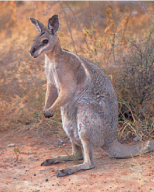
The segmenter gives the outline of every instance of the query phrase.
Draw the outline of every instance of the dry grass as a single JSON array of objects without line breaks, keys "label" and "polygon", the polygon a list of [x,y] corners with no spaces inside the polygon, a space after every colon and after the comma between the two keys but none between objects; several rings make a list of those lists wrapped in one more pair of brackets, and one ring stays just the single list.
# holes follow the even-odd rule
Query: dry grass
[{"label": "dry grass", "polygon": [[95,62],[104,70],[111,80],[115,87],[119,97],[119,139],[123,141],[138,136],[146,139],[153,135],[154,130],[153,97],[154,99],[153,80],[154,56],[153,52],[154,38],[153,33],[154,27],[153,20],[154,2],[142,2],[142,4],[131,2],[42,2],[11,2],[0,2],[0,19],[1,23],[0,30],[1,39],[0,50],[0,77],[1,81],[0,88],[0,123],[0,131],[17,129],[24,130],[44,130],[48,131],[53,130],[61,131],[61,122],[59,112],[51,119],[47,120],[42,116],[46,86],[46,81],[44,73],[44,57],[41,56],[35,60],[30,57],[29,51],[32,41],[37,34],[37,32],[29,20],[30,16],[38,19],[42,22],[47,24],[48,18],[55,14],[59,13],[60,23],[59,37],[62,47],[80,55],[86,57]]}]

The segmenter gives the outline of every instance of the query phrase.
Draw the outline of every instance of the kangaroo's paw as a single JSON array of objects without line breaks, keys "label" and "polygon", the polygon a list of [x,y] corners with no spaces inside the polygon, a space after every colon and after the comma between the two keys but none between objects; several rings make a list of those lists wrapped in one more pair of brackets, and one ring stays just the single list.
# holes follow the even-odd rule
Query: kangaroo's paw
[{"label": "kangaroo's paw", "polygon": [[51,110],[47,109],[43,111],[43,113],[46,119],[47,118],[53,117],[54,114]]},{"label": "kangaroo's paw", "polygon": [[43,166],[49,166],[50,165],[60,163],[58,162],[54,159],[47,159],[40,165]]}]

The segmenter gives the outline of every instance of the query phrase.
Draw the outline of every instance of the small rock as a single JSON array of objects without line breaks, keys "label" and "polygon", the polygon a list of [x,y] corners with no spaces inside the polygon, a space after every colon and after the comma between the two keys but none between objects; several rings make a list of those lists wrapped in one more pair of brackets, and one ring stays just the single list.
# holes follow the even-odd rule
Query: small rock
[{"label": "small rock", "polygon": [[16,145],[14,144],[8,144],[8,147],[14,147]]}]

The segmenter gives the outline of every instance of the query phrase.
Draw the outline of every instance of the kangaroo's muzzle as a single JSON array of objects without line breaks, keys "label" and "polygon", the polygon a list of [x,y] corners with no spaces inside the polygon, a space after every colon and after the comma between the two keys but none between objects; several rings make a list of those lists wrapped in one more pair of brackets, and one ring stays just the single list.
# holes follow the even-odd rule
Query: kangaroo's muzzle
[{"label": "kangaroo's muzzle", "polygon": [[34,54],[36,50],[36,49],[37,48],[33,47],[30,49],[31,56],[33,56],[34,58],[38,57]]}]

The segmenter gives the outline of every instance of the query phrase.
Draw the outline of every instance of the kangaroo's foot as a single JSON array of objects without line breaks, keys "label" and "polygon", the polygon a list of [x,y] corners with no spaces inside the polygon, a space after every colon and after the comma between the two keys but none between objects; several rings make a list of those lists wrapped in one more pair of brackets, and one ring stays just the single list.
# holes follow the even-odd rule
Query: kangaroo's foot
[{"label": "kangaroo's foot", "polygon": [[49,166],[50,165],[59,163],[60,162],[56,161],[56,159],[47,159],[40,165],[43,166]]},{"label": "kangaroo's foot", "polygon": [[84,164],[77,165],[64,169],[60,170],[60,171],[57,176],[58,177],[64,177],[62,176],[70,175],[78,171],[83,170],[88,170],[94,168],[95,166],[91,164],[87,163],[82,163]]},{"label": "kangaroo's foot", "polygon": [[51,159],[47,159],[40,165],[43,166],[48,166],[50,165],[59,163],[63,161],[72,161],[70,160],[75,161],[82,160],[83,158],[81,147],[76,145],[72,142],[72,154],[70,155],[59,156],[55,158]]},{"label": "kangaroo's foot", "polygon": [[84,159],[82,157],[78,158],[77,158],[73,155],[65,155],[63,156],[59,156],[55,158],[51,159],[47,159],[40,165],[43,166],[49,166],[50,165],[59,163],[63,161],[73,161],[74,160],[75,161]]}]

